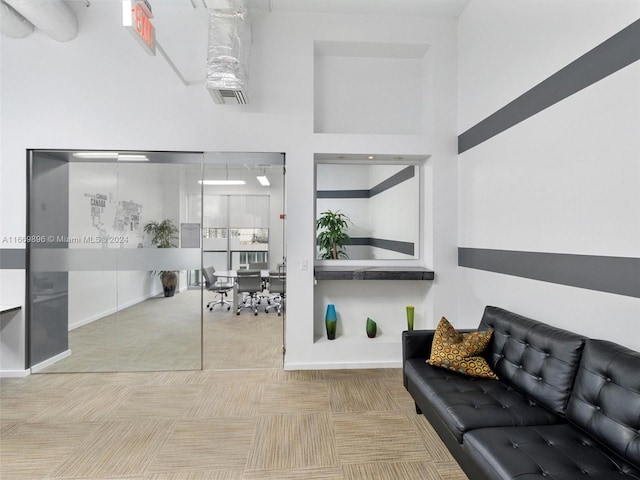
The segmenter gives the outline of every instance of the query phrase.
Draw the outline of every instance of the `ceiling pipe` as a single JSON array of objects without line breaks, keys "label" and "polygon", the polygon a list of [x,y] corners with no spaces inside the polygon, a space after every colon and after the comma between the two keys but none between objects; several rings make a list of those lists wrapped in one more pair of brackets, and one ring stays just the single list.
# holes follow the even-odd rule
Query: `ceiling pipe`
[{"label": "ceiling pipe", "polygon": [[71,9],[61,0],[3,0],[24,17],[38,29],[53,39],[62,42],[70,41],[78,35],[78,19]]},{"label": "ceiling pipe", "polygon": [[0,1],[0,32],[5,35],[12,38],[24,38],[31,34],[34,30],[33,24],[27,20],[15,10],[3,1]]}]

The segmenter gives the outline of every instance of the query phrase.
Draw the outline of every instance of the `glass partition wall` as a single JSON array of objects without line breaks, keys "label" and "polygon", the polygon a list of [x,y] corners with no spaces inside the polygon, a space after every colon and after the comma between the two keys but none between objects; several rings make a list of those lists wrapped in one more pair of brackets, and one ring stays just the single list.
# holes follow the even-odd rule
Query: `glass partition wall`
[{"label": "glass partition wall", "polygon": [[[202,175],[203,153],[55,152],[33,151],[31,161],[30,209],[30,237],[43,240],[29,244],[29,354],[32,371],[48,372],[179,370],[200,369],[202,365],[202,292],[187,292],[186,270],[201,268],[201,253],[198,228],[195,244],[181,237],[180,228],[184,222],[186,180],[195,175]],[[154,244],[144,227],[151,222],[168,222],[176,228],[167,245]],[[166,296],[161,279],[163,271],[175,274],[174,296]]]},{"label": "glass partition wall", "polygon": [[[269,269],[284,262],[284,226],[282,208],[284,201],[284,158],[282,154],[225,154],[194,152],[138,152],[54,151],[30,150],[29,211],[27,338],[28,359],[33,372],[69,372],[195,370],[205,368],[203,306],[209,299],[201,277],[202,266],[215,266],[216,270],[236,270],[255,261],[269,262]],[[170,226],[168,242],[154,241],[150,226]],[[215,179],[237,178],[246,182],[241,187],[216,183]],[[271,177],[271,188],[265,188],[258,177]],[[163,284],[168,279],[174,290]]]}]

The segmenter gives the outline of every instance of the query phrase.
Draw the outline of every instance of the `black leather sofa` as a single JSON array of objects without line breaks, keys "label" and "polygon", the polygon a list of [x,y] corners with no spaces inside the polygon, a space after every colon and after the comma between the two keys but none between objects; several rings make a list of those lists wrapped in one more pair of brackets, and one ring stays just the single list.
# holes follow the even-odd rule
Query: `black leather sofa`
[{"label": "black leather sofa", "polygon": [[640,479],[640,353],[611,342],[590,339],[496,307],[487,306],[479,326],[480,330],[493,329],[494,333],[484,355],[499,380],[470,377],[428,364],[434,330],[403,331],[403,378],[405,387],[414,399],[417,411],[426,417],[471,480],[533,480]]}]

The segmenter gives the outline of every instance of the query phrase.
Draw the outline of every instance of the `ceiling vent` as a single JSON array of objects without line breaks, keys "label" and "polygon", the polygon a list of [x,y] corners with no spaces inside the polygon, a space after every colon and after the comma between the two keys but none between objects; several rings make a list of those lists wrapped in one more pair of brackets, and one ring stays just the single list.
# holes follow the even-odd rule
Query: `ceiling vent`
[{"label": "ceiling vent", "polygon": [[214,102],[222,104],[246,104],[248,100],[246,91],[248,64],[251,41],[251,30],[248,9],[245,0],[208,0],[207,4],[209,8],[209,27],[207,57],[207,69],[206,86]]},{"label": "ceiling vent", "polygon": [[238,90],[213,89],[209,89],[209,92],[215,103],[224,104],[247,104],[247,100],[245,92],[242,89]]}]

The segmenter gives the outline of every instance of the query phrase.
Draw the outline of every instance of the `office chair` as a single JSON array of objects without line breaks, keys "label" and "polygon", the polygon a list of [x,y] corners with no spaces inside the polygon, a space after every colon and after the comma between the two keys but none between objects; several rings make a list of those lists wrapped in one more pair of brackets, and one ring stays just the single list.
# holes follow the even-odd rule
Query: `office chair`
[{"label": "office chair", "polygon": [[216,279],[215,274],[215,269],[212,267],[206,267],[202,270],[205,281],[205,286],[208,291],[212,291],[220,295],[219,300],[208,302],[207,307],[211,312],[216,305],[227,305],[227,310],[231,309],[231,303],[224,298],[228,296],[228,292],[233,289],[233,284],[227,278]]},{"label": "office chair", "polygon": [[[248,268],[250,270],[258,270],[262,271],[264,270],[268,270],[269,266],[268,267],[268,262],[250,262]],[[262,278],[262,287],[264,291],[267,287],[267,278]],[[264,295],[258,294],[258,303],[261,303],[262,298],[268,298]]]},{"label": "office chair", "polygon": [[237,290],[239,295],[243,295],[242,301],[238,300],[237,315],[239,315],[241,310],[247,308],[251,308],[256,316],[258,312],[257,304],[258,302],[258,295],[262,292],[263,288],[260,270],[239,270],[237,273]]},{"label": "office chair", "polygon": [[275,309],[279,317],[281,315],[282,309],[284,303],[285,291],[286,275],[280,272],[277,274],[271,274],[269,278],[269,285],[268,289],[269,293],[269,304],[264,310],[268,313],[271,309]]}]

